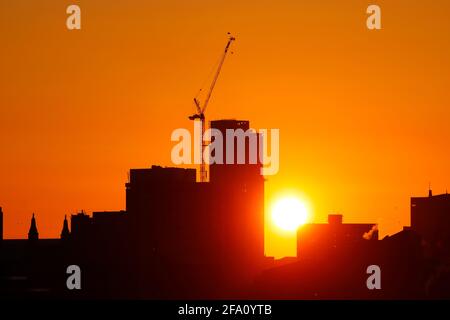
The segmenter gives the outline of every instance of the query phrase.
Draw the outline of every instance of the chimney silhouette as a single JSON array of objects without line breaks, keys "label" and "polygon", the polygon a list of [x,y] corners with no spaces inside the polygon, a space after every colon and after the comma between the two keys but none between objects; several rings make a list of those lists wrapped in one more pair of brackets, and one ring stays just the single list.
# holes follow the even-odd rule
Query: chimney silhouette
[{"label": "chimney silhouette", "polygon": [[28,235],[28,239],[31,240],[38,240],[39,237],[38,232],[36,225],[35,216],[34,218],[34,213],[33,213],[31,221],[31,223]]},{"label": "chimney silhouette", "polygon": [[70,237],[70,233],[68,225],[68,223],[66,215],[65,216],[63,224],[63,228],[61,234],[61,238],[62,240],[66,240]]},{"label": "chimney silhouette", "polygon": [[343,220],[343,215],[341,214],[329,214],[328,217],[328,224],[337,225],[338,225],[342,224]]}]

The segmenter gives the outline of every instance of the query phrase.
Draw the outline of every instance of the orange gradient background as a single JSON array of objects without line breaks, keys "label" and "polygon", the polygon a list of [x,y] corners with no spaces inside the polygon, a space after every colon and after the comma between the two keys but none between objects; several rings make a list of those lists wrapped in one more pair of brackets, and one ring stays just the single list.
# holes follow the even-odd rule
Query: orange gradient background
[{"label": "orange gradient background", "polygon": [[[64,215],[79,211],[119,210],[125,207],[125,184],[129,168],[148,167],[154,164],[170,166],[171,132],[176,128],[193,126],[186,117],[194,112],[192,100],[222,52],[228,30],[236,36],[232,54],[228,57],[207,112],[208,119],[232,118],[249,119],[253,128],[280,128],[280,172],[266,181],[266,209],[277,198],[291,192],[301,194],[311,206],[311,221],[324,222],[329,213],[342,213],[346,222],[379,222],[381,235],[396,232],[409,223],[409,197],[426,195],[429,181],[435,193],[444,193],[450,182],[450,108],[450,40],[450,1],[301,1],[297,0],[257,1],[228,0],[114,1],[0,1],[0,7],[0,204],[3,208],[5,238],[26,238],[32,212],[36,213],[40,237],[59,237]],[[295,235],[280,232],[272,225],[268,208],[266,214],[266,254],[278,257],[295,254]],[[382,11],[382,30],[372,32],[366,28],[366,9],[369,4],[379,4]],[[66,7],[71,4],[80,4],[83,29],[74,32],[66,29]]]}]

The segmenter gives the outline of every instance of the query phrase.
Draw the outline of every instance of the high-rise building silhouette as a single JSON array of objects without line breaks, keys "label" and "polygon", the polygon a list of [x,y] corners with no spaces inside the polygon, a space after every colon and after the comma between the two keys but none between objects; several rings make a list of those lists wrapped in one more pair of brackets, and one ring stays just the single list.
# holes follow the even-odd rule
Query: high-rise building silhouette
[{"label": "high-rise building silhouette", "polygon": [[[234,283],[245,284],[264,262],[264,179],[261,175],[260,164],[238,164],[211,164],[209,183],[197,183],[195,169],[153,167],[146,169],[130,169],[129,181],[126,185],[126,210],[133,235],[133,247],[143,269],[139,272],[144,279],[149,269],[155,266],[155,261],[164,265],[164,269],[181,268],[186,272],[182,280],[178,280],[174,277],[166,283],[195,279],[202,283],[201,278],[208,274],[217,283],[230,285]],[[245,131],[249,128],[249,121],[223,120],[211,122],[211,128],[220,130],[225,138],[225,130],[241,128]],[[250,137],[243,139],[244,145],[243,151],[248,155],[250,150]]]},{"label": "high-rise building silhouette", "polygon": [[426,244],[435,247],[439,247],[446,250],[450,253],[450,194],[433,195],[430,189],[428,197],[411,197],[411,229],[417,232],[422,237]]},{"label": "high-rise building silhouette", "polygon": [[[217,120],[211,122],[210,128],[221,131],[223,138],[223,152],[224,164],[210,164],[210,179],[212,192],[215,196],[212,210],[217,215],[221,227],[217,232],[222,234],[226,248],[233,252],[242,262],[253,263],[263,260],[264,254],[264,178],[261,173],[262,163],[259,157],[262,135],[250,130],[250,122],[241,120]],[[243,158],[243,163],[239,163],[239,157]],[[226,139],[233,133],[233,139]],[[227,144],[232,141],[232,145]],[[232,164],[226,162],[233,162]]]}]

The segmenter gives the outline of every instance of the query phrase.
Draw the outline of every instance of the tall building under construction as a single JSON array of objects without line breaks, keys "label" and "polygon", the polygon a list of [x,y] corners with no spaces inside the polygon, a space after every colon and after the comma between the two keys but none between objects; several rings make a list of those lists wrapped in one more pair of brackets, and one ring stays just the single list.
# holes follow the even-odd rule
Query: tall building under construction
[{"label": "tall building under construction", "polygon": [[[186,287],[207,275],[226,285],[248,282],[262,264],[264,259],[264,179],[260,171],[262,165],[258,162],[250,165],[247,160],[243,165],[234,160],[234,164],[210,164],[209,182],[205,183],[196,182],[196,173],[195,169],[153,167],[145,169],[130,169],[130,178],[126,186],[126,208],[133,240],[137,249],[136,255],[139,259],[141,279],[138,283],[145,283],[147,271],[155,266],[155,260],[166,268],[183,268],[183,279],[177,279],[178,283],[186,281]],[[218,129],[225,138],[227,129],[248,131],[249,121],[227,120],[211,121],[211,128]],[[247,156],[254,137],[248,136],[241,142],[235,136],[234,150],[239,143],[244,143]],[[227,147],[224,140],[224,158],[227,157]],[[257,133],[251,133],[255,136],[257,149],[259,137]],[[171,285],[169,280],[165,285]]]}]

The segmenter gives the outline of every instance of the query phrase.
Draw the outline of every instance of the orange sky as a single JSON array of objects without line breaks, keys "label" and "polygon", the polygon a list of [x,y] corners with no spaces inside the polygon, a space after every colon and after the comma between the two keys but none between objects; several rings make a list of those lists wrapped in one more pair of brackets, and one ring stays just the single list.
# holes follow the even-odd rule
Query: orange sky
[{"label": "orange sky", "polygon": [[[80,210],[116,210],[125,208],[125,183],[128,169],[156,164],[170,165],[171,135],[172,129],[193,126],[187,118],[194,110],[192,100],[217,60],[226,41],[226,32],[231,31],[238,38],[228,58],[208,109],[208,119],[231,118],[250,119],[253,128],[280,128],[280,171],[266,182],[267,208],[277,196],[293,191],[302,194],[311,204],[313,221],[324,222],[328,213],[341,212],[346,222],[379,222],[381,235],[398,231],[409,222],[409,196],[426,195],[429,180],[435,193],[444,193],[450,182],[449,120],[450,34],[450,1],[330,1],[268,0],[74,1],[0,1],[0,204],[4,211],[5,236],[9,238],[26,237],[32,212],[36,212],[40,237],[59,237],[64,215]],[[268,223],[266,237],[266,254],[280,256],[293,254],[295,250],[294,236],[279,233]],[[82,31],[67,31],[65,23],[67,5],[80,4],[82,12]],[[368,31],[365,22],[367,5],[380,4],[382,12],[382,31]]]}]

